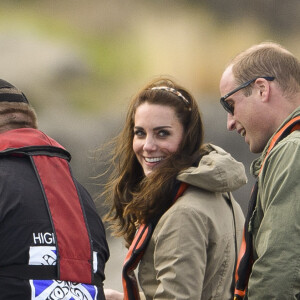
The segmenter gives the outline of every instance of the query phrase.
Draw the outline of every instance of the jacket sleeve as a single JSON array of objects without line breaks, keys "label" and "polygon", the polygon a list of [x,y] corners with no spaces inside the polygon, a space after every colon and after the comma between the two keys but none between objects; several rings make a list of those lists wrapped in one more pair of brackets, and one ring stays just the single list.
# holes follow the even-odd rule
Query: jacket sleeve
[{"label": "jacket sleeve", "polygon": [[207,257],[206,250],[208,242],[205,217],[199,213],[188,207],[181,207],[181,209],[174,211],[168,218],[161,229],[160,233],[157,238],[154,254],[154,264],[158,285],[154,299],[187,299],[192,300],[201,298],[202,289]]},{"label": "jacket sleeve", "polygon": [[296,295],[300,296],[300,263],[299,258],[300,250],[300,187],[299,180],[300,176],[299,139],[297,144],[295,140],[292,142],[279,144],[273,149],[268,158],[263,169],[259,183],[259,191],[256,211],[252,217],[251,226],[254,233],[254,245],[256,252],[256,258],[249,281],[249,287],[248,296],[250,300],[263,299],[299,299]]}]

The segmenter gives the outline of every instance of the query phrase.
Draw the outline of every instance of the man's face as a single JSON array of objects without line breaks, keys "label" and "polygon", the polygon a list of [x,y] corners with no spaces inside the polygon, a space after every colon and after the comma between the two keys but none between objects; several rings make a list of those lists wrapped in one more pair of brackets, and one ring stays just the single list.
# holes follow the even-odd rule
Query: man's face
[{"label": "man's face", "polygon": [[[245,97],[243,88],[226,99],[227,103],[234,108],[234,114],[227,113],[227,129],[231,131],[236,130],[244,139],[249,146],[251,152],[256,153],[262,152],[270,137],[267,133],[268,129],[268,125],[265,121],[265,117],[266,109],[265,105],[261,100],[261,92],[258,85],[254,82],[252,85],[252,95]],[[232,72],[232,66],[229,66],[223,74],[220,83],[220,89],[221,97],[233,90],[238,86]]]}]

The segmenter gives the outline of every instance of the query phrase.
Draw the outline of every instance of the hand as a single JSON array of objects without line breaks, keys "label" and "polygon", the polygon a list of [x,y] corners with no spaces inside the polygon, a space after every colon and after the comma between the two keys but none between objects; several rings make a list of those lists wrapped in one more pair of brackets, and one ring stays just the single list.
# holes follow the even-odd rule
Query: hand
[{"label": "hand", "polygon": [[121,293],[117,291],[110,289],[104,289],[104,292],[106,300],[123,300],[124,298],[124,297],[123,293]]}]

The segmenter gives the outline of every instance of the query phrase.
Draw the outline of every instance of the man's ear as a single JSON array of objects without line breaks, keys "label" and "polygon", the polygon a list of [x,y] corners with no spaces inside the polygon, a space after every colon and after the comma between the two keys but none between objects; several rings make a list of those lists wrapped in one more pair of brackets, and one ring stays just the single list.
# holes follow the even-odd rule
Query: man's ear
[{"label": "man's ear", "polygon": [[259,78],[255,81],[255,85],[260,96],[262,101],[264,102],[268,102],[269,101],[270,87],[270,82],[263,78]]}]

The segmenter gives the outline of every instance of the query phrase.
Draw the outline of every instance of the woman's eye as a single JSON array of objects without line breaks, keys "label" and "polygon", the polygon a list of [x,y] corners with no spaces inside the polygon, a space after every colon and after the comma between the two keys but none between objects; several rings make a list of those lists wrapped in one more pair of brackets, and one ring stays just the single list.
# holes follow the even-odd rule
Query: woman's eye
[{"label": "woman's eye", "polygon": [[158,132],[158,136],[161,137],[165,137],[170,135],[170,132],[166,130],[161,130]]},{"label": "woman's eye", "polygon": [[144,131],[140,130],[135,130],[134,133],[134,135],[140,137],[145,135]]}]

